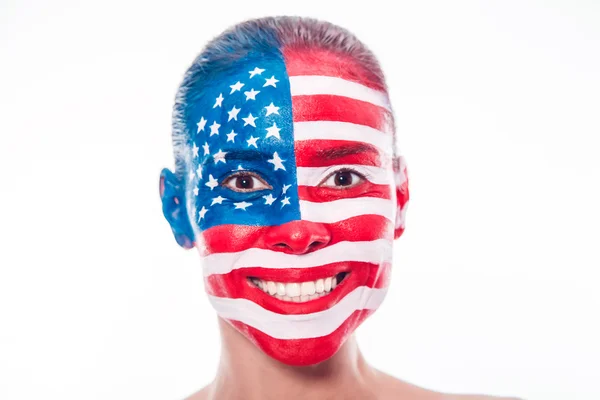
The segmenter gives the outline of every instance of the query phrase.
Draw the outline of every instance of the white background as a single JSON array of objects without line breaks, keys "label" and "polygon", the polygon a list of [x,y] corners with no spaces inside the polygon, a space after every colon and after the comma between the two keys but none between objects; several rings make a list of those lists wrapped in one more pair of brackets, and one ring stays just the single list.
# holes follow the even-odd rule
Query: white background
[{"label": "white background", "polygon": [[178,248],[161,213],[157,181],[161,167],[171,166],[170,121],[173,98],[184,72],[205,43],[230,25],[252,17],[285,14],[315,16],[348,27],[376,53],[388,77],[402,148],[408,162],[411,194],[405,235],[396,243],[392,289],[381,309],[358,330],[359,342],[369,362],[394,376],[437,390],[519,396],[528,399],[600,399],[600,296],[599,292],[600,150],[600,3],[596,1],[419,1],[385,2],[281,1],[171,1],[37,2],[0,1],[0,238],[0,399],[180,399],[211,381],[219,358],[217,320],[204,295],[198,254]]}]

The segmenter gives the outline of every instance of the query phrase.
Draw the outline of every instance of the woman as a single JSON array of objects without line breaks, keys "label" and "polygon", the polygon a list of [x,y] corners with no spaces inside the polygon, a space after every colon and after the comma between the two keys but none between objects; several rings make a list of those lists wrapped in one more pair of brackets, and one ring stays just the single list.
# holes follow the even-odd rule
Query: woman
[{"label": "woman", "polygon": [[383,302],[389,282],[393,241],[402,235],[409,194],[405,159],[396,151],[393,117],[382,71],[372,53],[348,31],[328,23],[304,18],[278,17],[247,21],[228,30],[210,42],[188,70],[177,93],[173,124],[173,137],[176,171],[163,170],[159,181],[164,213],[179,244],[185,248],[196,247],[201,254],[207,294],[219,317],[222,340],[221,362],[215,381],[189,399],[455,399],[484,397],[447,395],[422,389],[383,374],[364,362],[352,333]]}]

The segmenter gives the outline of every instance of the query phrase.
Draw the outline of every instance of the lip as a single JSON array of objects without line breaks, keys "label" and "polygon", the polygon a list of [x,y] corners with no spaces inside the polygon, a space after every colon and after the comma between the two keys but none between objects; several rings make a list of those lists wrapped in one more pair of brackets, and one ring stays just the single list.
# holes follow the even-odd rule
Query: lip
[{"label": "lip", "polygon": [[[374,264],[366,262],[351,261],[328,264],[316,267],[304,268],[272,268],[252,267],[237,269],[225,274],[213,274],[205,277],[205,287],[210,296],[246,299],[272,312],[287,315],[316,313],[330,308],[336,304],[349,293],[360,286],[377,287],[384,287],[388,285],[391,277],[391,263]],[[304,282],[337,275],[340,271],[349,273],[337,287],[327,295],[316,299],[304,302],[294,302],[284,301],[265,293],[249,281],[248,277],[255,277],[266,281],[283,282]]]},{"label": "lip", "polygon": [[257,278],[266,281],[270,281],[290,283],[298,283],[320,279],[335,276],[342,272],[349,273],[354,272],[351,263],[345,262],[339,262],[317,267],[305,268],[281,268],[275,269],[256,267],[243,269],[243,276],[247,278]]},{"label": "lip", "polygon": [[[332,307],[357,286],[352,280],[354,274],[349,271],[342,281],[332,290],[326,295],[315,299],[302,302],[292,302],[279,299],[263,291],[248,280],[246,282],[252,291],[256,293],[256,297],[264,307],[283,314],[307,314],[322,311]],[[304,278],[304,281],[313,279]],[[285,281],[286,283],[293,281]]]},{"label": "lip", "polygon": [[[239,289],[239,295],[250,300],[271,311],[283,314],[308,314],[326,310],[337,303],[355,288],[364,284],[368,278],[369,268],[364,268],[364,263],[342,262],[312,268],[268,269],[259,267],[249,268],[232,272],[231,278]],[[319,298],[303,302],[284,301],[266,293],[251,282],[249,278],[256,278],[266,281],[270,281],[290,283],[297,283],[335,276],[342,272],[346,273],[344,279],[328,294]]]}]

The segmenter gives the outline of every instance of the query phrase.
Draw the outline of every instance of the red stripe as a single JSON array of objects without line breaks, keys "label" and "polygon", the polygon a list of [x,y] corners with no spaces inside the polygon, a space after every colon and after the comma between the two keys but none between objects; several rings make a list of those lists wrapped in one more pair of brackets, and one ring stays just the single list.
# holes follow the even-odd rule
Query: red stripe
[{"label": "red stripe", "polygon": [[355,141],[335,140],[303,140],[294,142],[296,165],[299,167],[319,167],[346,164],[355,164],[381,167],[383,163],[382,156],[377,148],[369,144]]},{"label": "red stripe", "polygon": [[391,125],[391,114],[385,109],[371,103],[345,97],[333,95],[302,95],[292,97],[293,115],[294,122],[313,121],[340,121],[363,125],[379,130],[383,132],[388,132]]},{"label": "red stripe", "polygon": [[[391,263],[385,263],[381,265],[361,262],[345,262],[304,269],[300,268],[280,269],[251,268],[235,270],[225,274],[214,274],[205,278],[206,291],[213,296],[229,298],[243,298],[251,301],[270,311],[282,314],[308,314],[323,311],[332,307],[357,287],[364,286],[375,288],[384,288],[389,286],[391,274]],[[278,282],[305,282],[333,276],[342,271],[349,273],[339,285],[328,295],[308,302],[298,303],[280,300],[264,292],[253,284],[249,282],[248,277],[256,277],[264,280]]]},{"label": "red stripe", "polygon": [[409,201],[409,192],[408,181],[407,170],[406,168],[401,172],[405,175],[405,180],[399,188],[397,188],[397,196],[400,207],[404,208],[405,204]]},{"label": "red stripe", "polygon": [[384,92],[386,91],[384,84],[373,71],[379,69],[379,65],[364,66],[359,63],[353,58],[346,54],[334,53],[333,51],[315,48],[289,48],[283,48],[283,52],[288,76],[295,76],[316,75],[336,77],[362,84],[376,90]]},{"label": "red stripe", "polygon": [[[206,250],[203,255],[216,253],[237,252],[253,248],[269,249],[270,247],[264,242],[269,230],[281,228],[266,226],[250,226],[227,224],[210,227],[201,233],[204,246]],[[329,246],[344,241],[370,241],[383,238],[392,239],[390,233],[394,228],[393,224],[384,216],[368,214],[349,218],[345,220],[329,224],[324,224],[330,237],[330,241],[325,245]],[[297,229],[302,229],[302,224],[296,224]],[[281,251],[277,247],[273,251]]]},{"label": "red stripe", "polygon": [[374,184],[368,181],[367,181],[345,189],[336,189],[327,187],[301,186],[298,187],[298,195],[300,200],[305,200],[313,202],[327,202],[341,199],[361,197],[372,197],[386,199],[391,199],[392,197],[391,189],[390,185],[384,185]]},{"label": "red stripe", "polygon": [[240,331],[265,353],[288,365],[303,366],[311,365],[327,359],[334,355],[346,340],[365,319],[375,311],[373,310],[357,310],[348,318],[332,333],[323,337],[306,339],[276,339],[268,335],[257,329],[238,321],[230,321],[232,325]]}]

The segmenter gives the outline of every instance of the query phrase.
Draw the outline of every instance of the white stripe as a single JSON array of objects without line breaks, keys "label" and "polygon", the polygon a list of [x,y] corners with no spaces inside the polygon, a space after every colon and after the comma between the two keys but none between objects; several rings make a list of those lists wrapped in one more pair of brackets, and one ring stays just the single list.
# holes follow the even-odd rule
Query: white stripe
[{"label": "white stripe", "polygon": [[341,221],[352,217],[370,214],[380,215],[388,219],[393,222],[395,222],[394,216],[395,208],[392,200],[372,197],[359,197],[355,198],[340,199],[332,201],[319,203],[300,200],[300,205],[301,219],[314,222],[327,223],[331,223]]},{"label": "white stripe", "polygon": [[373,89],[358,83],[342,79],[338,77],[320,76],[293,76],[289,78],[292,96],[305,95],[337,95],[371,103],[391,111],[389,99],[386,93]]},{"label": "white stripe", "polygon": [[321,167],[297,167],[297,177],[298,185],[303,186],[316,186],[330,174],[336,171],[346,168],[354,170],[364,175],[368,181],[374,184],[391,184],[394,180],[392,170],[378,167],[364,165],[340,164],[340,165]]},{"label": "white stripe", "polygon": [[276,339],[304,339],[325,336],[335,331],[355,310],[376,309],[382,302],[387,292],[387,288],[380,289],[361,286],[349,293],[334,306],[326,310],[314,313],[293,315],[279,314],[265,309],[250,300],[241,298],[235,299],[209,296],[210,301],[220,317],[227,319],[239,321],[255,328]]},{"label": "white stripe", "polygon": [[337,262],[345,262],[349,261],[379,264],[386,262],[391,262],[390,255],[392,251],[392,241],[385,239],[378,239],[373,241],[351,242],[340,242],[316,251],[306,254],[287,254],[282,252],[256,248],[251,248],[240,252],[222,253],[216,253],[203,257],[203,268],[204,276],[215,274],[224,274],[236,269],[255,267],[275,269],[302,268],[309,268]]},{"label": "white stripe", "polygon": [[309,140],[341,140],[361,142],[370,144],[378,148],[385,154],[392,154],[393,147],[392,135],[367,126],[347,122],[331,121],[306,121],[302,122],[294,122],[294,141]]}]

